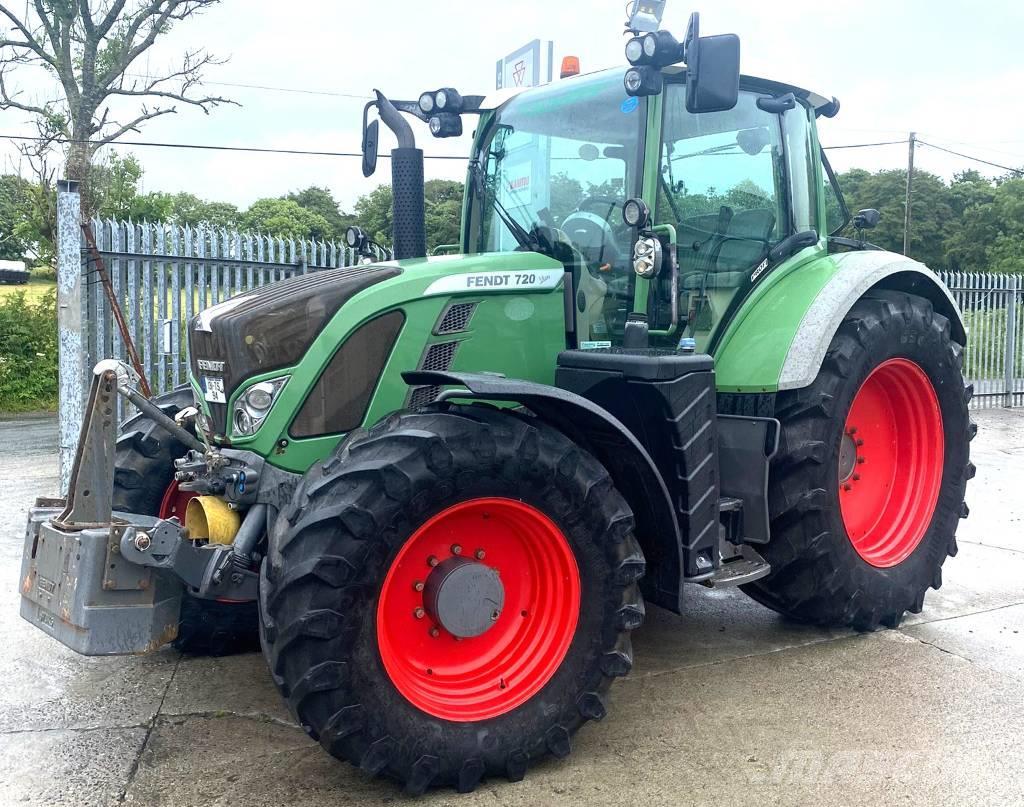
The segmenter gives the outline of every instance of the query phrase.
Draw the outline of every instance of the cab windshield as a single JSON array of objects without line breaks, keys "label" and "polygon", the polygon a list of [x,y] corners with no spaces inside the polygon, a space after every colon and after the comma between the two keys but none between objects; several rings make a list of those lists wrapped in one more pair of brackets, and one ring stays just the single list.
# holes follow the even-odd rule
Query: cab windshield
[{"label": "cab windshield", "polygon": [[576,78],[518,96],[499,109],[489,122],[471,163],[469,245],[471,252],[534,251],[552,255],[573,272],[578,305],[577,328],[581,341],[604,341],[621,328],[632,302],[631,233],[621,219],[624,200],[640,194],[641,154],[647,103],[625,95],[619,72]]}]

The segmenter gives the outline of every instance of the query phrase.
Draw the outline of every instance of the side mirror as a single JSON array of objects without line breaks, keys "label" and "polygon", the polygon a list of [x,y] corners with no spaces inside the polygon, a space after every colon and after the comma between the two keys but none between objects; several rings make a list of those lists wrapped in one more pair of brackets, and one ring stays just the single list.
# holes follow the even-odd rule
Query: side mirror
[{"label": "side mirror", "polygon": [[738,100],[740,69],[740,43],[737,35],[731,34],[701,37],[699,33],[699,14],[695,12],[690,15],[687,31],[683,43],[683,55],[687,66],[686,79],[686,110],[691,113],[726,111],[734,108]]},{"label": "side mirror", "polygon": [[691,113],[726,111],[734,108],[738,100],[740,69],[740,39],[735,33],[696,38],[687,46],[686,110]]},{"label": "side mirror", "polygon": [[853,218],[853,225],[857,230],[870,229],[876,227],[880,219],[880,212],[876,209],[862,209]]},{"label": "side mirror", "polygon": [[363,132],[362,153],[362,172],[364,177],[368,177],[375,173],[378,155],[378,148],[379,120],[374,120],[365,127]]}]

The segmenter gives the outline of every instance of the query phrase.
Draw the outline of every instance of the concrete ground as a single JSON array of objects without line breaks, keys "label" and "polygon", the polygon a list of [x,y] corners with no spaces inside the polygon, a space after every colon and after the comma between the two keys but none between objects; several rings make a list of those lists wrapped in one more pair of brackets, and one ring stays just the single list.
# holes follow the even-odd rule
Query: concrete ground
[{"label": "concrete ground", "polygon": [[[960,554],[946,563],[943,586],[902,628],[863,636],[788,623],[737,592],[693,593],[691,610],[681,618],[650,608],[647,625],[635,636],[636,664],[632,674],[613,688],[609,717],[580,731],[571,758],[538,764],[522,783],[488,782],[466,797],[444,789],[427,795],[420,804],[499,805],[567,804],[988,805],[1024,805],[1024,531],[1024,412],[978,412],[979,436],[972,447],[979,474],[968,491],[972,514],[960,529]],[[34,496],[55,491],[56,437],[52,419],[19,419],[0,423],[0,683],[0,804],[282,805],[373,804],[406,800],[393,783],[366,780],[357,770],[330,758],[294,725],[276,694],[258,654],[218,659],[183,658],[170,649],[146,657],[93,659],[77,656],[18,618],[18,580],[24,515]]]}]

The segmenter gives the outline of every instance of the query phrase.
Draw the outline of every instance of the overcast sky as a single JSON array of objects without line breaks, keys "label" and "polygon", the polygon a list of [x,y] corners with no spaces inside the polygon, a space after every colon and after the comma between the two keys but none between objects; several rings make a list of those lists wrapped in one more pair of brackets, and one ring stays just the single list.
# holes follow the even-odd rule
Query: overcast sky
[{"label": "overcast sky", "polygon": [[[493,90],[495,60],[535,38],[554,40],[556,53],[579,55],[584,72],[623,64],[624,0],[433,0],[378,0],[373,3],[331,0],[224,0],[219,7],[174,29],[137,66],[137,73],[157,72],[185,48],[205,47],[230,61],[207,72],[207,92],[231,97],[243,106],[218,108],[209,117],[190,107],[148,124],[136,139],[314,150],[358,150],[362,103],[358,98],[225,86],[243,84],[363,96],[376,86],[392,97],[413,99],[423,90],[452,85],[467,94]],[[839,117],[819,122],[825,146],[904,138],[913,128],[921,139],[1008,165],[1024,166],[1024,44],[1024,3],[1003,0],[985,2],[870,0],[838,3],[816,0],[763,3],[718,0],[701,7],[670,0],[664,26],[682,37],[690,10],[702,11],[702,34],[736,32],[742,40],[742,71],[799,85],[841,100]],[[313,184],[329,186],[344,207],[390,177],[386,161],[372,179],[363,179],[356,159],[118,147],[135,153],[145,168],[145,190],[187,191],[244,206],[259,197],[275,196]],[[836,170],[857,166],[872,169],[905,165],[905,145],[830,152]],[[970,166],[992,176],[1002,172],[921,147],[916,165],[947,177]],[[467,154],[468,139],[438,141],[414,122],[419,142],[428,154]],[[0,134],[30,133],[24,112],[0,111]],[[455,161],[427,161],[427,176],[462,179],[465,165]],[[21,84],[30,98],[54,97],[56,88],[25,71]],[[2,170],[10,170],[14,149],[0,138]]]}]

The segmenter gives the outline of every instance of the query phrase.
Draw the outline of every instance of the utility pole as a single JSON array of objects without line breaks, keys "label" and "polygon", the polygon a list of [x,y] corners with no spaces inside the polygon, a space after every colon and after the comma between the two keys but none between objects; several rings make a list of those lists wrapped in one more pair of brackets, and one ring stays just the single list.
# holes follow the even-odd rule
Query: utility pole
[{"label": "utility pole", "polygon": [[909,249],[911,230],[911,214],[912,186],[914,166],[914,157],[916,137],[916,132],[910,132],[908,143],[908,162],[906,183],[905,206],[904,236],[903,245],[903,254],[907,256]]}]

